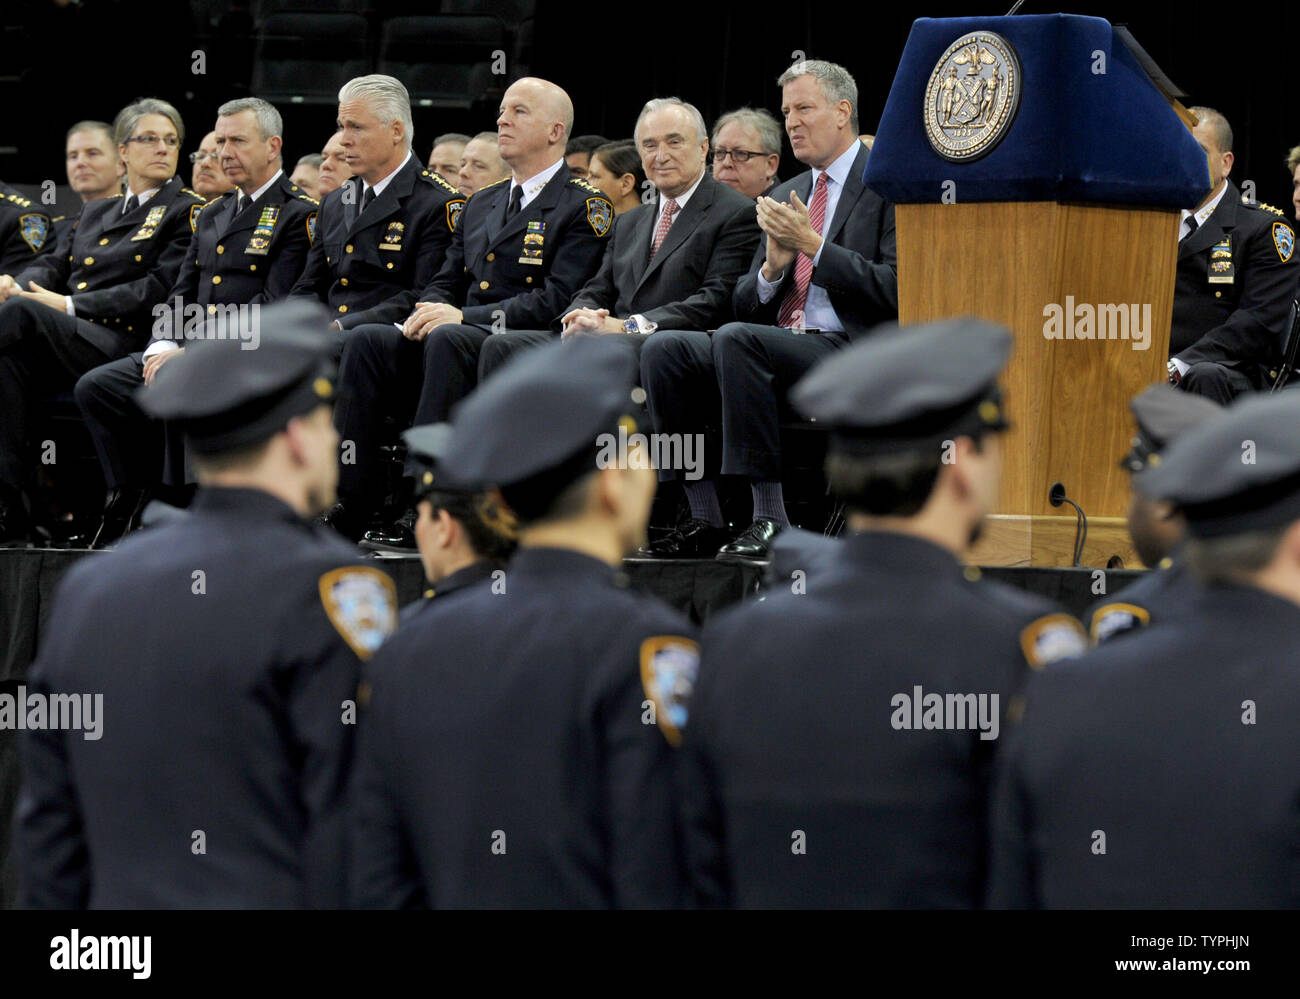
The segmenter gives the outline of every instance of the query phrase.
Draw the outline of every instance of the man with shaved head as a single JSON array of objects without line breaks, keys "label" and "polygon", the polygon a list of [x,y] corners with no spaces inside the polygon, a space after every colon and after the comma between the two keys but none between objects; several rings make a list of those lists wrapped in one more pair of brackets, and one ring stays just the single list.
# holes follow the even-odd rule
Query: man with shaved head
[{"label": "man with shaved head", "polygon": [[[347,537],[360,538],[379,510],[384,482],[381,447],[386,444],[385,422],[389,417],[400,427],[446,421],[453,405],[476,387],[479,350],[489,335],[515,330],[559,329],[559,320],[578,291],[597,270],[614,217],[613,205],[597,188],[571,174],[563,156],[574,117],[569,95],[550,81],[526,77],[512,84],[502,97],[498,119],[498,150],[510,170],[510,179],[478,190],[466,203],[442,267],[419,296],[413,312],[400,323],[377,323],[357,328],[348,339],[342,354],[336,423],[344,440],[353,442],[352,461],[341,465],[340,502],[326,520]],[[407,484],[387,519],[366,535],[364,545],[383,550],[414,550],[413,511]]]}]

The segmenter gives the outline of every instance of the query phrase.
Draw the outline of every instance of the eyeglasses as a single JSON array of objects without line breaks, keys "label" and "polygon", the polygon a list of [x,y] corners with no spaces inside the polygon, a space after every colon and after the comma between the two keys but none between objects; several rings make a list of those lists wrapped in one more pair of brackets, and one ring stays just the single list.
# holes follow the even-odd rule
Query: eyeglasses
[{"label": "eyeglasses", "polygon": [[736,163],[743,163],[748,162],[751,158],[766,155],[759,151],[750,151],[739,149],[732,149],[718,148],[713,151],[713,158],[714,162],[723,162],[729,158],[733,159]]},{"label": "eyeglasses", "polygon": [[208,153],[198,152],[193,152],[189,154],[189,160],[192,164],[196,164],[202,161],[207,160],[218,161],[218,154],[215,152]]},{"label": "eyeglasses", "polygon": [[161,141],[168,149],[175,149],[180,145],[178,137],[174,135],[161,136],[151,133],[143,135],[131,137],[125,140],[128,143],[138,143],[144,146],[154,146]]}]

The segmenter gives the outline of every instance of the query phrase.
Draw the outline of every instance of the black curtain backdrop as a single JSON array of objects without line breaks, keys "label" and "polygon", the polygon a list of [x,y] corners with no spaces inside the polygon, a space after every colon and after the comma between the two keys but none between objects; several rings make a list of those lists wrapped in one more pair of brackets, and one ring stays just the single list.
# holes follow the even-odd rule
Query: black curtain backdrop
[{"label": "black curtain backdrop", "polygon": [[[874,132],[913,19],[1004,12],[1011,0],[988,4],[875,5],[822,2],[724,4],[711,1],[677,5],[590,4],[537,0],[532,70],[565,86],[576,105],[575,133],[628,137],[640,107],[650,96],[676,95],[697,104],[710,122],[725,110],[746,104],[779,110],[780,96],[774,80],[798,52],[843,63],[859,84],[862,132]],[[179,106],[195,139],[210,128],[219,102],[246,93],[253,45],[236,12],[247,3],[212,0],[173,5],[136,0],[25,0],[2,13],[5,125],[0,144],[18,151],[0,155],[0,177],[11,183],[64,182],[62,147],[64,129],[78,118],[111,118],[124,103],[141,93],[162,96]],[[1254,180],[1259,198],[1291,213],[1289,180],[1283,162],[1289,148],[1300,143],[1300,121],[1284,102],[1294,71],[1289,54],[1300,27],[1300,6],[1273,3],[1216,9],[1169,2],[1137,4],[1082,3],[1066,9],[1126,24],[1173,80],[1190,93],[1190,102],[1215,106],[1227,116],[1237,135],[1234,181]],[[333,107],[285,107],[287,162],[318,149],[333,129]],[[423,157],[438,132],[494,128],[492,113],[416,110],[417,152]],[[205,46],[207,74],[191,73],[193,49]],[[227,13],[226,27],[214,33],[209,14],[215,2]],[[1021,13],[1046,13],[1058,8],[1028,0]],[[483,0],[484,13],[503,13],[503,5]],[[799,168],[786,153],[783,176]],[[430,0],[423,12],[435,13],[439,0]]]}]

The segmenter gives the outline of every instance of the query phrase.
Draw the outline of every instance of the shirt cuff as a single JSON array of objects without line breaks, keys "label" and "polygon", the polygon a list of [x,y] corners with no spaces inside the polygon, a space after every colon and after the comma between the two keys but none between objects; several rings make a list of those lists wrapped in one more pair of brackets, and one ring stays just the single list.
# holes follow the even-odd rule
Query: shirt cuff
[{"label": "shirt cuff", "polygon": [[153,341],[146,349],[143,354],[143,359],[147,359],[152,356],[163,353],[175,350],[180,349],[174,341],[166,339],[159,339]]},{"label": "shirt cuff", "polygon": [[65,313],[71,316],[76,316],[75,307],[71,295],[64,295]]},{"label": "shirt cuff", "polygon": [[757,275],[758,293],[759,302],[764,305],[771,300],[775,295],[779,282],[784,275],[784,270],[776,283],[770,282],[765,279],[760,268]]},{"label": "shirt cuff", "polygon": [[1176,367],[1180,377],[1186,374],[1191,365],[1176,357],[1171,358],[1172,362]]}]

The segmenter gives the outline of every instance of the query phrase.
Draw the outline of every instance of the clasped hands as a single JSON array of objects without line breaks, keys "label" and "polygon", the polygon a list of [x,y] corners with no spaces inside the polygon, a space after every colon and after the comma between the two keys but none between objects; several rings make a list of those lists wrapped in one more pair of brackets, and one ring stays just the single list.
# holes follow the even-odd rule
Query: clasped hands
[{"label": "clasped hands", "polygon": [[29,281],[29,291],[23,291],[11,275],[0,275],[0,304],[16,295],[28,298],[61,312],[66,312],[64,295],[42,288],[33,281]]},{"label": "clasped hands", "polygon": [[766,236],[766,258],[762,270],[764,279],[770,282],[778,280],[800,252],[812,259],[819,250],[824,240],[812,226],[807,206],[792,191],[790,205],[765,196],[757,199],[756,205],[758,226]]}]

